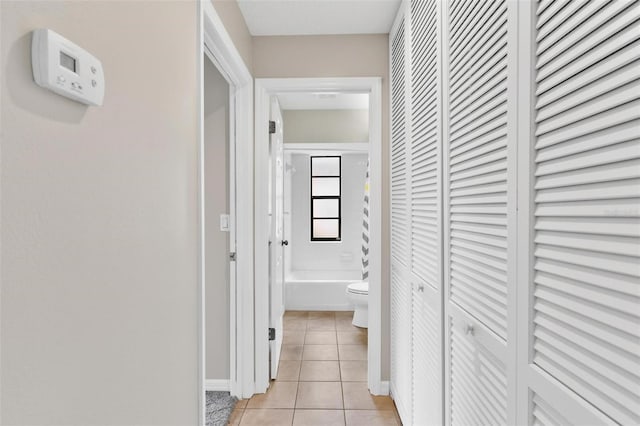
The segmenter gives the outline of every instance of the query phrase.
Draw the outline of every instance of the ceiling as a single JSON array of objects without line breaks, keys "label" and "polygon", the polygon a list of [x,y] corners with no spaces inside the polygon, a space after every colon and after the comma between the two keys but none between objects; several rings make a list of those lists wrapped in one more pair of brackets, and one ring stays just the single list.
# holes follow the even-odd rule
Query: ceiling
[{"label": "ceiling", "polygon": [[279,93],[278,98],[282,110],[336,110],[353,109],[357,110],[368,109],[369,105],[369,94],[339,93]]},{"label": "ceiling", "polygon": [[318,35],[341,34],[384,34],[389,33],[401,0],[237,0],[250,32],[254,36],[287,35]]}]

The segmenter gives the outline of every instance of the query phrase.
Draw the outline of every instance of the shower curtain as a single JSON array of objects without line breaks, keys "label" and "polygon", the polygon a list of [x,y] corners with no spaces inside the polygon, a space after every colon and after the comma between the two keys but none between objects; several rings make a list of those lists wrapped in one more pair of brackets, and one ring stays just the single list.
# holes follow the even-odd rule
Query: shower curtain
[{"label": "shower curtain", "polygon": [[368,280],[369,252],[369,200],[370,192],[369,188],[370,184],[370,164],[368,159],[367,163],[364,193],[363,223],[362,236],[362,280],[364,281]]}]

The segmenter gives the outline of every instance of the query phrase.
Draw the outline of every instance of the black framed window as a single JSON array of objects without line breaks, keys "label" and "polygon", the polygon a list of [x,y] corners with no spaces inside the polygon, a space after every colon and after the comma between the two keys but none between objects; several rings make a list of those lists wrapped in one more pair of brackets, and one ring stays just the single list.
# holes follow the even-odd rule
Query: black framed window
[{"label": "black framed window", "polygon": [[311,241],[341,241],[341,156],[310,156],[311,196]]}]

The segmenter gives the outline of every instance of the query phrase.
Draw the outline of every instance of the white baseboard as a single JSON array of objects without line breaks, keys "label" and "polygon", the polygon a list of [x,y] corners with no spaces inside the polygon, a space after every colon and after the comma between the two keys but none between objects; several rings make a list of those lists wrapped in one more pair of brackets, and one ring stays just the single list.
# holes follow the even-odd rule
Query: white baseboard
[{"label": "white baseboard", "polygon": [[371,386],[369,389],[371,393],[372,394],[378,396],[385,396],[389,395],[390,388],[390,384],[389,381],[381,381],[377,383],[370,383],[370,387]]},{"label": "white baseboard", "polygon": [[219,379],[206,379],[205,382],[205,391],[230,391],[230,384],[229,380]]},{"label": "white baseboard", "polygon": [[286,305],[285,310],[290,311],[353,311],[353,306],[349,304],[319,304],[307,303],[303,304],[297,303],[290,303]]}]

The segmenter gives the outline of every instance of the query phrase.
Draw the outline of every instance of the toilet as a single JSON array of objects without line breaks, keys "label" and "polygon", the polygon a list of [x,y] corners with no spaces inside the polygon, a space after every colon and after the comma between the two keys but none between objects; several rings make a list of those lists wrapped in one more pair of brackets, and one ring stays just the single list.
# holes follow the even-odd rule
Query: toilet
[{"label": "toilet", "polygon": [[358,281],[348,285],[346,292],[349,300],[354,306],[354,314],[352,324],[357,327],[364,328],[368,328],[368,295],[369,285],[368,281]]}]

